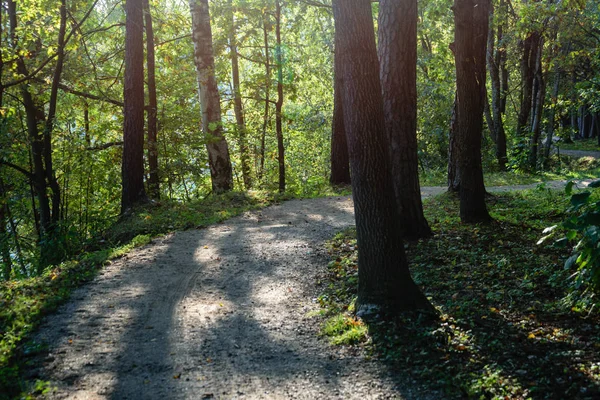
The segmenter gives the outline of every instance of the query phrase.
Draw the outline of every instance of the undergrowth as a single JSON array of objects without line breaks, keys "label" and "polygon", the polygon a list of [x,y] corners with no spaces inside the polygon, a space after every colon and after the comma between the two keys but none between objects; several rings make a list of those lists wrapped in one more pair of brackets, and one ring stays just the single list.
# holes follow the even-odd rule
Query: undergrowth
[{"label": "undergrowth", "polygon": [[[497,195],[488,199],[488,205],[495,222],[489,225],[473,226],[460,224],[457,199],[447,194],[425,202],[425,213],[435,233],[432,239],[406,244],[413,277],[440,313],[440,318],[432,322],[407,315],[367,322],[354,319],[352,310],[357,291],[357,250],[354,230],[342,232],[330,242],[331,262],[324,283],[325,289],[319,298],[324,314],[323,332],[335,343],[360,345],[365,348],[365,356],[378,360],[400,375],[411,377],[424,391],[441,390],[449,398],[512,399],[600,399],[600,313],[582,307],[570,294],[569,272],[562,267],[569,252],[550,244],[536,245],[545,227],[563,221],[569,198],[562,192],[540,188],[535,190]],[[350,330],[355,332],[352,341],[344,339]],[[364,329],[357,331],[354,327],[363,325]]]}]

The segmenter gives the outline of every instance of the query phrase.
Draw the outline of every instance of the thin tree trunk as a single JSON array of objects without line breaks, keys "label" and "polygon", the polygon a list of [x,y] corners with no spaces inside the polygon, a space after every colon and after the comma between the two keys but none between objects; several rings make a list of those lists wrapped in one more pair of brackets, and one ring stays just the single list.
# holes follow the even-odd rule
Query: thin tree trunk
[{"label": "thin tree trunk", "polygon": [[342,92],[344,83],[342,75],[341,54],[339,50],[338,38],[336,34],[334,61],[334,106],[332,124],[331,153],[331,166],[330,185],[337,186],[349,185],[351,182],[348,149],[344,121]]},{"label": "thin tree trunk", "polygon": [[484,96],[486,96],[485,86],[486,68],[486,40],[488,29],[488,24],[490,0],[455,0],[454,5],[455,31],[455,39],[454,46],[455,50],[457,89],[457,120],[458,126],[456,138],[456,145],[458,165],[460,172],[460,216],[462,221],[466,223],[488,222],[491,218],[488,213],[485,202],[485,189],[482,170],[481,153]]},{"label": "thin tree trunk", "polygon": [[231,27],[230,31],[229,42],[232,70],[233,93],[234,99],[234,112],[236,120],[236,132],[239,144],[242,173],[245,188],[249,190],[252,186],[252,180],[246,128],[241,93],[237,39],[237,30],[232,0],[228,0]]},{"label": "thin tree trunk", "polygon": [[156,200],[160,199],[158,154],[157,137],[158,133],[156,80],[155,75],[155,60],[154,37],[152,17],[149,4],[149,0],[144,0],[145,31],[146,35],[147,79],[148,96],[147,125],[147,148],[148,170],[148,193],[151,198]]},{"label": "thin tree trunk", "polygon": [[520,109],[517,122],[517,136],[523,141],[530,131],[529,121],[531,113],[531,109],[533,100],[533,94],[535,73],[535,69],[537,58],[538,43],[540,39],[538,32],[533,32],[519,44],[522,51],[521,59],[520,63],[521,67],[521,76],[522,82],[520,100]]},{"label": "thin tree trunk", "polygon": [[122,193],[121,210],[122,214],[135,205],[146,200],[144,185],[143,145],[144,141],[144,68],[143,63],[144,59],[143,38],[143,0],[126,0],[126,28],[125,61],[124,104],[124,122],[122,174]]},{"label": "thin tree trunk", "polygon": [[270,56],[270,49],[268,37],[268,13],[264,11],[263,18],[263,36],[265,52],[265,101],[261,136],[260,159],[259,179],[261,181],[264,173],[266,136],[269,118],[270,100],[271,71]]},{"label": "thin tree trunk", "polygon": [[279,192],[285,192],[286,185],[285,176],[285,153],[283,137],[282,119],[283,95],[283,67],[281,33],[281,4],[279,0],[276,0],[276,10],[275,14],[276,20],[276,36],[277,46],[276,57],[278,78],[277,87],[276,116],[276,131],[278,147],[279,184]]},{"label": "thin tree trunk", "polygon": [[[494,13],[490,12],[490,19],[488,35],[488,40],[487,63],[490,76],[492,96],[492,103],[490,108],[486,97],[486,104],[488,105],[489,115],[486,112],[486,119],[489,116],[488,126],[496,148],[496,157],[500,171],[505,171],[507,166],[507,150],[506,135],[503,120],[503,115],[505,111],[507,82],[508,76],[506,69],[506,52],[502,43],[503,37],[503,25],[499,24],[497,30],[497,41],[492,22]],[[504,1],[500,1],[500,7],[504,8]],[[498,43],[496,47],[494,43]]]},{"label": "thin tree trunk", "polygon": [[556,108],[557,104],[562,72],[559,67],[558,69],[557,67],[555,80],[553,89],[552,94],[552,104],[549,115],[548,122],[546,142],[544,148],[544,162],[546,163],[549,159],[554,136],[556,119]]},{"label": "thin tree trunk", "polygon": [[[43,138],[39,131],[39,127],[44,125],[45,117],[42,109],[36,105],[31,94],[27,83],[23,83],[20,88],[25,113],[28,136],[30,143],[33,174],[32,184],[38,202],[40,227],[38,232],[40,240],[51,231],[52,218],[50,204],[47,194],[46,173],[44,169],[44,162],[43,158],[44,150],[44,143]],[[13,49],[17,52],[17,40],[16,36],[17,24],[17,10],[15,1],[8,0],[8,11],[10,26],[10,36]],[[17,67],[17,71],[22,75],[28,75],[28,73],[23,57],[19,56],[16,61]],[[35,208],[35,201],[33,205]]]},{"label": "thin tree trunk", "polygon": [[379,47],[380,77],[383,90],[383,99],[386,130],[391,160],[393,183],[401,226],[405,239],[412,240],[430,237],[432,232],[424,216],[421,197],[418,170],[417,125],[417,0],[381,0],[379,14]]},{"label": "thin tree trunk", "polygon": [[539,144],[541,136],[541,123],[546,91],[546,85],[542,65],[542,55],[543,41],[541,38],[537,54],[536,70],[535,77],[535,96],[532,109],[533,116],[532,125],[532,135],[530,152],[529,157],[529,165],[534,171],[537,167]]},{"label": "thin tree trunk", "polygon": [[7,195],[4,190],[4,186],[2,182],[0,182],[0,250],[3,266],[3,277],[6,281],[10,280],[12,269],[12,259],[10,253],[9,238],[9,234],[6,228],[8,221],[8,206]]},{"label": "thin tree trunk", "polygon": [[222,193],[233,189],[233,175],[228,146],[223,133],[220,100],[215,73],[214,59],[208,0],[189,0],[190,9],[192,17],[192,38],[194,45],[194,56],[198,80],[199,94],[202,116],[202,125],[206,142],[212,181],[212,190],[216,193]]},{"label": "thin tree trunk", "polygon": [[456,136],[458,129],[458,118],[457,114],[458,110],[458,104],[457,95],[455,91],[455,97],[452,110],[449,131],[448,165],[448,191],[454,193],[458,193],[460,189],[460,171],[458,163],[458,152]]},{"label": "thin tree trunk", "polygon": [[[61,17],[59,30],[57,50],[57,61],[52,82],[48,107],[48,113],[44,129],[43,136],[44,144],[43,149],[45,165],[46,180],[51,190],[52,208],[52,215],[51,222],[53,231],[60,220],[60,211],[61,199],[60,188],[54,172],[52,154],[52,134],[54,127],[58,97],[58,91],[62,75],[65,53],[65,40],[67,16],[66,1],[61,0],[60,13]],[[55,255],[54,259],[58,260]]]},{"label": "thin tree trunk", "polygon": [[392,180],[385,128],[383,104],[371,6],[370,1],[358,0],[334,0],[333,5],[336,30],[342,59],[344,84],[343,95],[344,121],[346,128],[352,175],[352,183],[359,253],[358,265],[359,271],[357,314],[369,314],[384,309],[395,312],[418,309],[432,311],[432,307],[411,278],[403,246]]}]

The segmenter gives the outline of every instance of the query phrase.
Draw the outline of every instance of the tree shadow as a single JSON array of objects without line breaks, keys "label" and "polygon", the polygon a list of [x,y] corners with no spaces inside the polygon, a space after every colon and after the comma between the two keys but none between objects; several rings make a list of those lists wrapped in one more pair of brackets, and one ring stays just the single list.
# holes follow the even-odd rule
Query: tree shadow
[{"label": "tree shadow", "polygon": [[97,281],[74,293],[73,300],[43,326],[38,338],[50,344],[50,354],[45,359],[41,377],[58,386],[60,391],[74,392],[87,397],[102,396],[115,399],[233,397],[248,395],[262,397],[287,397],[304,396],[354,398],[365,393],[394,393],[405,398],[415,396],[405,377],[394,373],[385,367],[354,357],[345,350],[328,345],[318,334],[320,325],[306,314],[319,306],[312,301],[315,294],[315,277],[323,271],[329,259],[323,247],[325,241],[354,222],[348,199],[333,199],[319,201],[321,207],[316,211],[310,201],[295,200],[289,204],[251,213],[203,230],[180,233],[156,241],[155,245],[133,252],[118,262],[123,268],[109,266]]}]

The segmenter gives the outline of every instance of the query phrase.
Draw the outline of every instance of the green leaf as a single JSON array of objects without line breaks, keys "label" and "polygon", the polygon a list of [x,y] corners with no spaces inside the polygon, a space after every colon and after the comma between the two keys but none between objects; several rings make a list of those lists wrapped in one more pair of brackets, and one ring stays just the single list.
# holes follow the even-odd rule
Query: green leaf
[{"label": "green leaf", "polygon": [[588,200],[591,194],[591,192],[585,192],[579,193],[572,195],[571,200],[571,204],[574,206],[580,206],[586,203],[587,203]]},{"label": "green leaf", "polygon": [[566,185],[565,188],[565,192],[567,195],[571,195],[572,194],[572,190],[574,186],[574,182],[573,181],[569,181]]}]

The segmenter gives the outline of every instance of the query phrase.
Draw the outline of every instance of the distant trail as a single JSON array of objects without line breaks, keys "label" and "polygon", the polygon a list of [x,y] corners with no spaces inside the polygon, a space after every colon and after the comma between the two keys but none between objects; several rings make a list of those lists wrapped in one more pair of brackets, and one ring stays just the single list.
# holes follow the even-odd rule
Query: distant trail
[{"label": "distant trail", "polygon": [[[533,189],[541,185],[550,189],[561,189],[565,187],[567,180],[558,180],[556,181],[550,181],[534,183],[530,184],[518,185],[494,186],[487,186],[486,190],[491,193],[497,193],[522,190]],[[435,196],[443,193],[447,191],[447,187],[443,186],[437,187],[421,187],[421,194],[423,198]],[[578,187],[583,188],[587,187],[594,179],[585,179],[583,180],[576,180],[574,181]]]},{"label": "distant trail", "polygon": [[[75,291],[69,302],[47,318],[34,339],[48,345],[48,352],[32,362],[39,367],[26,373],[29,378],[47,380],[58,389],[45,397],[53,399],[299,399],[443,399],[442,395],[414,385],[405,375],[397,374],[382,362],[365,360],[360,350],[335,347],[319,336],[319,320],[308,315],[320,309],[316,301],[329,259],[323,244],[341,230],[354,224],[353,205],[350,197],[330,197],[305,200],[294,200],[242,215],[205,229],[179,232],[154,240],[152,244],[135,250],[106,266],[95,280]],[[427,197],[446,191],[444,187],[423,187],[423,195]],[[533,184],[489,189],[495,191],[537,187]],[[545,186],[558,187],[562,182],[548,182]]]},{"label": "distant trail", "polygon": [[560,147],[557,151],[557,149],[552,150],[557,154],[567,156],[579,158],[584,157],[592,157],[597,159],[600,158],[600,151],[596,151],[576,150],[572,150],[560,149]]}]

